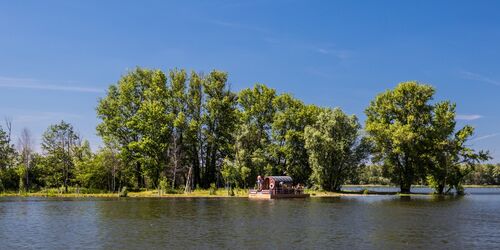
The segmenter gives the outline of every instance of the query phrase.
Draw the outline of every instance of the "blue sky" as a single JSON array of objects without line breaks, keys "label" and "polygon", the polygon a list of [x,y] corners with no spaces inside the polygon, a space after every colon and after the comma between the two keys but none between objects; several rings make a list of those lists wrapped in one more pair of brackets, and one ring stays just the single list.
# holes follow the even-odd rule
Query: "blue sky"
[{"label": "blue sky", "polygon": [[183,68],[204,72],[217,69],[229,72],[232,90],[240,90],[259,82],[275,88],[280,92],[289,92],[308,103],[332,107],[339,106],[347,112],[356,114],[364,121],[363,111],[376,94],[393,87],[401,81],[414,80],[434,85],[437,89],[436,100],[448,99],[457,103],[459,125],[470,124],[476,127],[476,134],[469,144],[475,148],[491,150],[495,162],[500,161],[500,28],[500,1],[291,1],[17,1],[0,1],[0,118],[9,117],[13,120],[14,136],[18,136],[23,127],[30,128],[39,145],[41,135],[47,126],[63,119],[72,123],[85,139],[89,139],[95,150],[101,143],[94,130],[98,122],[95,113],[95,108],[98,98],[103,96],[108,85],[115,82],[128,70],[138,66],[162,69]]}]

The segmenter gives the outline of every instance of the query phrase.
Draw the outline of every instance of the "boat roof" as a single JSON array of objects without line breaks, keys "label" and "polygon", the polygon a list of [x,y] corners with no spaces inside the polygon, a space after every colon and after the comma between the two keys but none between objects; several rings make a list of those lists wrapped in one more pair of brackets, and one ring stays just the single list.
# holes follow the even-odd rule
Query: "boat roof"
[{"label": "boat roof", "polygon": [[292,183],[293,183],[293,179],[289,176],[267,176],[264,178],[274,179],[275,181],[275,182]]}]

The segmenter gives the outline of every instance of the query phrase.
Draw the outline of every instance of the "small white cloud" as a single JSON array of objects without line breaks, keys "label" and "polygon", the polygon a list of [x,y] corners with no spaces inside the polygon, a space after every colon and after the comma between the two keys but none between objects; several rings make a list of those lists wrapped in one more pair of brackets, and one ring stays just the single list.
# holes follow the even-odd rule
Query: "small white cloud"
[{"label": "small white cloud", "polygon": [[460,72],[463,78],[465,79],[483,82],[486,83],[493,84],[499,86],[500,86],[500,81],[498,80],[492,79],[486,76],[471,72],[467,71],[463,71],[461,72]]},{"label": "small white cloud", "polygon": [[475,120],[482,118],[482,116],[477,114],[457,114],[456,116],[456,120],[464,120],[468,121]]},{"label": "small white cloud", "polygon": [[492,133],[494,134],[490,134],[478,137],[471,140],[472,141],[478,141],[494,137],[499,136],[500,136],[500,133]]},{"label": "small white cloud", "polygon": [[241,30],[245,30],[268,34],[270,33],[269,31],[263,28],[256,26],[252,26],[239,23],[235,22],[231,22],[219,20],[209,20],[206,22],[216,25],[229,28]]},{"label": "small white cloud", "polygon": [[317,52],[324,54],[329,54],[329,51],[325,49],[319,48],[318,47]]},{"label": "small white cloud", "polygon": [[35,79],[27,78],[20,78],[4,77],[0,76],[0,87],[7,88],[13,88],[36,89],[42,90],[65,91],[79,92],[98,93],[104,93],[104,90],[99,88],[95,88],[76,86],[68,86],[52,84],[47,82]]},{"label": "small white cloud", "polygon": [[333,49],[319,48],[315,48],[314,50],[319,53],[326,55],[332,55],[338,58],[339,59],[347,59],[351,57],[351,51],[343,49]]}]

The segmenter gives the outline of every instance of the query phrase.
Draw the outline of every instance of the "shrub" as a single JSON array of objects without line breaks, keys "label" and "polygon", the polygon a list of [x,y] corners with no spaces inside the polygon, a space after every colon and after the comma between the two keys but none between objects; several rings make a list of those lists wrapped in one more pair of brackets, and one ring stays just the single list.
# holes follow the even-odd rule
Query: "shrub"
[{"label": "shrub", "polygon": [[125,186],[124,186],[119,194],[119,197],[127,197],[128,193],[127,187]]},{"label": "shrub", "polygon": [[159,194],[161,195],[165,193],[169,193],[170,189],[171,189],[169,185],[168,181],[166,177],[164,177],[160,180],[159,185],[160,192]]},{"label": "shrub", "polygon": [[210,186],[209,191],[209,195],[216,195],[217,188],[215,184],[216,183],[211,183]]}]

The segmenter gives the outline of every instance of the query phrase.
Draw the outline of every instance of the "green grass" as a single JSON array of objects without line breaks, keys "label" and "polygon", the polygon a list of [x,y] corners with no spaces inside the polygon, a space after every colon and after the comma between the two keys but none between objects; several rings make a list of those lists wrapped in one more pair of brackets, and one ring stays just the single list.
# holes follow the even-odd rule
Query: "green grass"
[{"label": "green grass", "polygon": [[[248,197],[248,189],[234,189],[234,196],[230,196],[227,189],[220,188],[216,190],[215,194],[210,194],[210,189],[196,189],[189,193],[184,193],[183,190],[175,190],[169,193],[160,195],[159,194],[157,189],[147,189],[139,191],[128,191],[128,197],[150,197],[181,198],[183,197],[188,198],[205,197],[209,198],[234,197]],[[118,197],[120,193],[112,193],[101,190],[78,188],[79,192],[77,193],[75,188],[69,188],[67,193],[62,192],[62,189],[51,188],[35,192],[17,192],[13,191],[0,193],[0,197],[76,197]],[[433,193],[425,194],[400,194],[396,192],[380,192],[370,191],[365,188],[371,187],[393,187],[395,186],[373,185],[344,185],[344,187],[363,187],[364,189],[357,191],[350,191],[332,192],[321,190],[304,189],[304,192],[311,195],[311,197],[329,197],[352,196],[379,195],[419,196],[426,195],[434,195]],[[500,186],[496,185],[463,185],[467,188],[499,188]],[[416,185],[414,187],[421,187]]]},{"label": "green grass", "polygon": [[[135,192],[133,191],[129,191],[127,196],[130,197],[187,197],[185,198],[194,197],[248,197],[248,189],[234,189],[234,196],[229,196],[227,189],[220,188],[216,190],[215,194],[210,194],[210,189],[196,189],[189,193],[185,193],[181,191],[175,193],[159,194],[157,189],[151,190],[139,191]],[[68,193],[61,192],[57,189],[47,189],[42,191],[34,192],[6,192],[0,193],[0,197],[70,197],[118,197],[120,193],[116,192],[117,193],[103,192],[104,191],[91,193],[83,192],[78,193],[74,190],[70,189]]]}]

